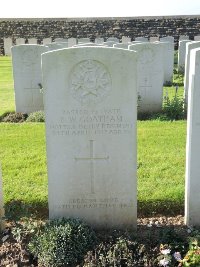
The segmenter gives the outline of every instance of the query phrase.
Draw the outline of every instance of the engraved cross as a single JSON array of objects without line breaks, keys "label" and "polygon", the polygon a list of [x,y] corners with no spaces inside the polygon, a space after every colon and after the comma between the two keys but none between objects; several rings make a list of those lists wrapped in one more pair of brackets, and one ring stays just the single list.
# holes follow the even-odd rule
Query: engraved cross
[{"label": "engraved cross", "polygon": [[108,160],[109,158],[109,156],[105,157],[95,157],[94,154],[94,140],[90,140],[90,153],[89,157],[79,157],[81,158],[75,157],[76,162],[77,161],[81,161],[79,160],[88,161],[90,162],[90,173],[91,189],[91,193],[94,194],[95,192],[94,187],[95,171],[94,166],[94,162],[97,160]]}]

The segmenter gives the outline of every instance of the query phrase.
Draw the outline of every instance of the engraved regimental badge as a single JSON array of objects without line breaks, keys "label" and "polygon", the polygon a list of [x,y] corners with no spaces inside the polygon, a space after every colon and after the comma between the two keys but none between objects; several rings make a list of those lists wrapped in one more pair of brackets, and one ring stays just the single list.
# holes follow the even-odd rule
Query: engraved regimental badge
[{"label": "engraved regimental badge", "polygon": [[73,69],[70,76],[70,88],[72,96],[82,104],[95,104],[105,99],[109,94],[111,90],[111,78],[109,73],[105,66],[101,63],[97,61],[93,60],[86,60],[77,64]]}]

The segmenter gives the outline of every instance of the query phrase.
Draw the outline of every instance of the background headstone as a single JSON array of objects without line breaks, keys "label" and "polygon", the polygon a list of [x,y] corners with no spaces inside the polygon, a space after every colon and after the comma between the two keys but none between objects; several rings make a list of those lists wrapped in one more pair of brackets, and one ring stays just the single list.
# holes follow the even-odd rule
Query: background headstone
[{"label": "background headstone", "polygon": [[146,113],[159,112],[162,110],[163,94],[163,79],[164,75],[163,60],[163,48],[159,44],[153,43],[141,43],[137,44],[131,45],[130,44],[129,49],[138,52],[138,113]]},{"label": "background headstone", "polygon": [[62,38],[55,38],[54,42],[60,43],[64,43],[62,42],[67,43],[68,41],[68,39]]},{"label": "background headstone", "polygon": [[42,85],[41,62],[41,54],[48,51],[48,47],[43,46],[39,45],[31,45],[25,44],[27,45],[13,46],[11,50],[12,52],[13,74],[14,82],[15,98],[16,112],[29,113],[37,111],[44,110],[43,101],[43,95],[41,91]]},{"label": "background headstone", "polygon": [[137,37],[136,36],[135,41],[144,42],[148,42],[148,38],[144,37]]},{"label": "background headstone", "polygon": [[110,37],[108,38],[107,38],[106,42],[110,42],[111,41],[112,42],[119,43],[119,39],[115,37]]},{"label": "background headstone", "polygon": [[154,43],[160,44],[163,48],[163,55],[164,73],[164,84],[170,82],[170,84],[173,80],[173,76],[174,60],[174,44],[171,42],[167,42],[161,41],[163,42],[156,42]]},{"label": "background headstone", "polygon": [[71,47],[77,44],[77,39],[75,38],[68,38],[68,47]]},{"label": "background headstone", "polygon": [[5,55],[10,56],[11,54],[11,48],[13,44],[12,43],[12,38],[4,38],[4,51]]},{"label": "background headstone", "polygon": [[122,43],[127,43],[131,42],[131,38],[130,37],[122,36]]},{"label": "background headstone", "polygon": [[194,36],[194,41],[200,41],[200,35],[196,36]]},{"label": "background headstone", "polygon": [[186,50],[185,63],[185,67],[184,84],[184,100],[187,107],[188,99],[188,93],[189,81],[190,65],[190,54],[191,50],[196,48],[200,47],[200,42],[196,42],[198,41],[194,42],[190,42],[186,43]]},{"label": "background headstone", "polygon": [[181,35],[179,37],[179,41],[188,40],[189,40],[189,36]]},{"label": "background headstone", "polygon": [[37,44],[37,39],[35,38],[29,38],[28,41],[29,44]]},{"label": "background headstone", "polygon": [[200,104],[199,106],[200,98],[200,49],[191,49],[190,62],[190,79],[188,97],[188,106],[187,129],[187,134],[186,157],[186,175],[185,198],[185,221],[187,225],[192,226],[200,226],[200,199],[199,195],[200,185],[200,166],[199,162],[200,154]]},{"label": "background headstone", "polygon": [[151,42],[154,42],[159,41],[159,36],[153,36],[149,38],[150,43]]},{"label": "background headstone", "polygon": [[43,41],[43,45],[50,44],[52,42],[52,38],[44,38]]},{"label": "background headstone", "polygon": [[64,43],[59,43],[53,42],[49,44],[46,44],[46,45],[49,49],[50,50],[56,50],[66,48],[68,48],[68,43],[62,42]]},{"label": "background headstone", "polygon": [[98,44],[103,44],[104,42],[104,38],[95,38],[95,43]]},{"label": "background headstone", "polygon": [[47,153],[49,189],[48,193],[50,218],[73,217],[83,219],[94,227],[113,228],[136,227],[137,212],[136,165],[136,138],[137,98],[137,68],[136,53],[127,50],[99,47],[82,47],[60,50],[43,54],[42,59],[45,106]]},{"label": "background headstone", "polygon": [[179,41],[178,54],[178,70],[184,73],[185,67],[185,62],[186,48],[186,44],[189,42],[191,42],[191,40],[181,40],[183,41]]},{"label": "background headstone", "polygon": [[174,44],[174,37],[170,36],[168,36],[160,38],[160,41],[163,42],[170,42]]},{"label": "background headstone", "polygon": [[81,43],[90,43],[90,38],[79,38],[78,40],[78,44]]},{"label": "background headstone", "polygon": [[16,41],[16,45],[20,45],[25,44],[25,39],[23,38],[17,38]]}]

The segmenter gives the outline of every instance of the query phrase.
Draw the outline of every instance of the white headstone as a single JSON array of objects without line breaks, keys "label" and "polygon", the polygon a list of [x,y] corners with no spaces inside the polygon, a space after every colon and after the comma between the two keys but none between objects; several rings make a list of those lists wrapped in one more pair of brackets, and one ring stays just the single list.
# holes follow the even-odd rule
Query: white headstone
[{"label": "white headstone", "polygon": [[188,40],[189,40],[189,36],[181,35],[179,37],[179,41]]},{"label": "white headstone", "polygon": [[131,38],[130,37],[122,36],[122,43],[127,43],[131,42]]},{"label": "white headstone", "polygon": [[148,38],[144,37],[137,37],[136,36],[135,41],[144,42],[148,42]]},{"label": "white headstone", "polygon": [[95,38],[95,43],[98,44],[103,44],[104,42],[104,38]]},{"label": "white headstone", "polygon": [[187,134],[186,157],[186,176],[185,199],[185,221],[187,225],[192,226],[200,226],[200,199],[199,195],[200,185],[200,166],[199,162],[200,154],[200,104],[199,106],[200,98],[200,86],[199,88],[200,80],[200,49],[191,49],[190,62],[190,79],[188,97],[188,106],[187,129]]},{"label": "white headstone", "polygon": [[29,40],[28,38],[28,43],[31,44],[37,44],[37,39],[35,38],[30,38]]},{"label": "white headstone", "polygon": [[178,54],[178,70],[184,72],[185,66],[185,61],[186,49],[186,45],[188,42],[192,42],[189,40],[181,40],[183,41],[179,41]]},{"label": "white headstone", "polygon": [[168,82],[172,82],[173,81],[173,77],[174,59],[174,44],[171,42],[165,42],[161,41],[163,42],[154,42],[160,44],[163,48],[163,55],[164,73],[164,83]]},{"label": "white headstone", "polygon": [[60,43],[64,43],[62,42],[67,43],[68,41],[68,39],[62,38],[55,38],[54,42]]},{"label": "white headstone", "polygon": [[163,42],[170,42],[174,44],[174,37],[170,36],[168,36],[160,38],[160,41]]},{"label": "white headstone", "polygon": [[23,38],[17,38],[16,41],[16,45],[20,45],[25,44],[25,39]]},{"label": "white headstone", "polygon": [[129,227],[136,227],[137,212],[136,165],[136,122],[137,112],[136,108],[137,102],[137,76],[136,53],[127,50],[99,47],[82,47],[65,49],[43,54],[42,59],[46,123],[47,153],[49,189],[48,188],[50,218],[73,217],[83,219],[95,227],[118,228]]},{"label": "white headstone", "polygon": [[129,48],[131,50],[138,51],[138,113],[144,113],[159,112],[162,110],[163,90],[163,79],[164,75],[163,62],[163,51],[162,47],[158,44],[152,43],[141,43],[139,44],[130,45]]},{"label": "white headstone", "polygon": [[90,38],[79,38],[78,41],[78,43],[90,43]]},{"label": "white headstone", "polygon": [[117,43],[119,44],[114,44],[113,47],[116,48],[128,49],[128,46],[132,44],[133,43]]},{"label": "white headstone", "polygon": [[59,43],[53,42],[49,44],[46,44],[46,45],[49,49],[50,50],[56,50],[66,48],[68,48],[68,43],[62,42],[64,43]]},{"label": "white headstone", "polygon": [[43,46],[39,45],[31,45],[25,44],[27,45],[13,46],[11,50],[12,51],[13,73],[15,94],[15,98],[16,112],[29,113],[45,109],[44,108],[43,103],[43,95],[41,91],[42,84],[41,65],[41,54],[48,51],[48,47]]},{"label": "white headstone", "polygon": [[109,47],[113,47],[114,44],[118,44],[114,41],[107,41],[103,43],[103,45]]},{"label": "white headstone", "polygon": [[50,44],[52,42],[52,38],[51,37],[49,38],[44,38],[43,41],[43,45]]},{"label": "white headstone", "polygon": [[194,36],[194,41],[200,41],[200,35],[196,36]]},{"label": "white headstone", "polygon": [[110,37],[108,38],[107,38],[106,42],[110,42],[111,41],[112,42],[119,43],[119,39],[115,37]]},{"label": "white headstone", "polygon": [[153,36],[149,38],[150,43],[151,42],[154,42],[159,41],[159,37],[157,36]]},{"label": "white headstone", "polygon": [[3,230],[4,228],[4,218],[3,220],[4,214],[4,210],[3,195],[3,187],[2,178],[1,163],[0,165],[0,230]]},{"label": "white headstone", "polygon": [[71,47],[77,44],[77,39],[75,38],[68,38],[68,47]]},{"label": "white headstone", "polygon": [[189,81],[190,65],[190,54],[191,50],[196,48],[200,47],[200,42],[190,42],[186,43],[186,49],[185,64],[185,68],[184,85],[184,95],[185,103],[187,106],[188,100],[188,93]]},{"label": "white headstone", "polygon": [[4,38],[4,51],[5,55],[10,56],[11,54],[12,40],[12,38]]}]

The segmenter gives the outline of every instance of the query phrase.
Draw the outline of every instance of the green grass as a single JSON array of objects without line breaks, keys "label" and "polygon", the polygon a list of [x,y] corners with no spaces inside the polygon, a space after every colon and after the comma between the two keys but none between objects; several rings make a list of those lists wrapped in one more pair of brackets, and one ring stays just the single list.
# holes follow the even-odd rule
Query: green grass
[{"label": "green grass", "polygon": [[8,111],[13,111],[15,110],[14,95],[13,78],[12,75],[12,68],[11,57],[0,57],[0,116],[4,113]]},{"label": "green grass", "polygon": [[[139,206],[138,210],[140,215],[167,214],[169,215],[183,213],[184,201],[185,150],[186,128],[186,121],[178,121],[174,122],[162,121],[138,121],[138,200]],[[18,124],[0,123],[0,161],[2,165],[3,177],[3,184],[5,205],[8,211],[21,207],[25,215],[25,207],[33,207],[35,215],[38,210],[45,215],[47,210],[47,197],[48,193],[47,184],[46,152],[45,145],[45,130],[44,123],[26,123]],[[6,57],[0,57],[0,114],[7,110],[14,110],[14,97],[12,79],[10,58]],[[172,87],[167,87],[168,93],[171,98],[176,90]],[[181,96],[184,90],[180,87],[178,92]]]}]

